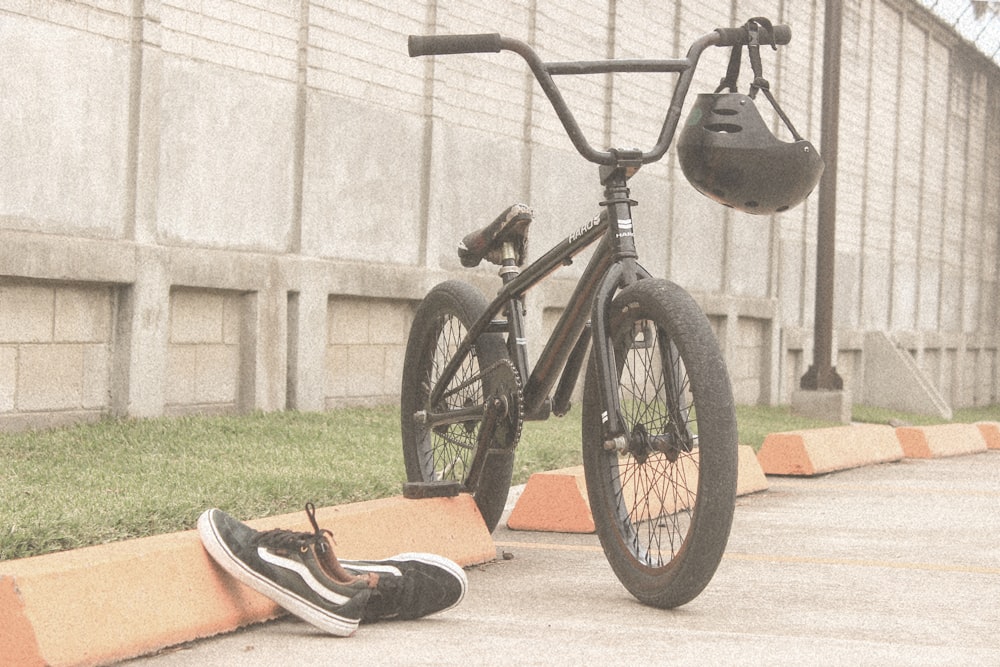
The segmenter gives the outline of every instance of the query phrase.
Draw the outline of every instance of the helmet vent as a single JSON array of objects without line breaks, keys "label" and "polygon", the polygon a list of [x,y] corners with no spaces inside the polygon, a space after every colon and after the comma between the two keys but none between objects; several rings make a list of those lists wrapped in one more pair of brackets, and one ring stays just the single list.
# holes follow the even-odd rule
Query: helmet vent
[{"label": "helmet vent", "polygon": [[731,123],[711,123],[704,126],[706,130],[716,133],[733,134],[740,132],[743,128],[739,125]]},{"label": "helmet vent", "polygon": [[728,115],[726,116],[736,115],[739,113],[737,109],[721,108],[717,108],[713,110],[713,114],[720,115]]}]

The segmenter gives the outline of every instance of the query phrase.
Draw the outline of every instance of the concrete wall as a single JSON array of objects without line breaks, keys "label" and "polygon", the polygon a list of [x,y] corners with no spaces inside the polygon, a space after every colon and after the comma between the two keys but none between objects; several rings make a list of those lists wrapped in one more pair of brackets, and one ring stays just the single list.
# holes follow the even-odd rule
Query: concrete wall
[{"label": "concrete wall", "polygon": [[[497,288],[491,269],[461,270],[453,249],[457,240],[514,201],[528,201],[539,211],[531,233],[534,256],[592,217],[600,196],[594,168],[576,156],[546,101],[514,55],[475,55],[412,60],[405,56],[405,34],[496,31],[532,42],[547,60],[681,55],[694,37],[763,14],[793,25],[793,45],[765,58],[766,72],[798,129],[819,144],[823,4],[820,0],[707,3],[630,0],[519,0],[515,2],[347,0],[0,0],[0,152],[0,428],[25,428],[116,414],[137,416],[295,408],[305,410],[396,401],[405,335],[417,301],[435,283],[450,277],[471,279],[489,292]],[[998,402],[997,303],[1000,155],[1000,80],[996,66],[972,51],[916,4],[903,0],[846,1],[836,311],[839,370],[849,384],[864,373],[864,332],[890,331],[955,406]],[[785,403],[810,362],[816,228],[815,199],[781,216],[761,219],[725,210],[694,192],[672,158],[646,168],[632,181],[643,264],[691,289],[710,317],[727,353],[740,402]],[[559,81],[585,132],[596,146],[651,144],[670,90],[669,78],[634,75]],[[532,294],[529,322],[536,352],[567,297],[581,261]],[[713,90],[729,55],[720,50],[706,54],[693,91]]]}]

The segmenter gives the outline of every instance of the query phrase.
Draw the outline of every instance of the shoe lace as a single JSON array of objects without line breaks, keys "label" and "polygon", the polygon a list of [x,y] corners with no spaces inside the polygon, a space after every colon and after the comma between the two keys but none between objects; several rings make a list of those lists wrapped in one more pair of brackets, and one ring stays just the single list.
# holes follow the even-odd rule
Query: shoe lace
[{"label": "shoe lace", "polygon": [[407,607],[406,602],[413,598],[409,590],[413,586],[407,586],[402,577],[383,577],[369,600],[365,613],[365,620],[376,620],[398,616]]},{"label": "shoe lace", "polygon": [[334,580],[343,583],[351,583],[359,579],[342,567],[331,546],[336,543],[330,530],[320,528],[316,519],[316,507],[311,501],[305,504],[305,510],[313,528],[313,532],[300,532],[283,529],[273,529],[261,532],[253,538],[251,545],[304,553],[313,548],[317,560],[325,572]]}]

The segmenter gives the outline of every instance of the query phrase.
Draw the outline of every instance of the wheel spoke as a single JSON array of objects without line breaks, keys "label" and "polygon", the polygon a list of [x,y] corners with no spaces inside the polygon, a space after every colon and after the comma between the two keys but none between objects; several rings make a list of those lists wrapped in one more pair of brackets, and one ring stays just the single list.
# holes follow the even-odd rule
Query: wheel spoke
[{"label": "wheel spoke", "polygon": [[[432,468],[426,472],[433,478],[463,480],[478,437],[479,420],[450,424],[444,429],[430,429],[430,442],[428,462]],[[457,372],[450,381],[442,399],[444,405],[435,407],[440,412],[483,404],[483,392],[477,359],[471,355],[463,359]],[[434,387],[467,332],[459,319],[450,315],[443,315],[440,321],[440,330],[432,356],[427,384],[429,388]]]},{"label": "wheel spoke", "polygon": [[[697,495],[698,459],[689,455],[675,455],[672,461],[661,452],[644,452],[638,459],[634,452],[620,456],[617,465],[618,481],[616,495],[626,540],[636,559],[648,567],[656,568],[666,566],[677,555],[687,536]],[[654,436],[669,436],[672,432],[680,436],[679,446],[690,442],[690,382],[681,359],[668,336],[651,321],[641,321],[628,330],[616,347],[621,369],[619,384],[622,419],[632,433],[641,432]],[[636,330],[641,332],[642,340],[637,340]]]}]

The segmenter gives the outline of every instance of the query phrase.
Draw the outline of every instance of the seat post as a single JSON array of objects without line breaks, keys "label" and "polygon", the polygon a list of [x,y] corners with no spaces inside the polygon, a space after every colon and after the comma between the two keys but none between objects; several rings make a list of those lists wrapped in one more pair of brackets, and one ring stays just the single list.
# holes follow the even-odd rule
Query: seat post
[{"label": "seat post", "polygon": [[502,245],[501,257],[502,259],[499,274],[504,284],[507,284],[519,275],[520,271],[517,265],[517,253],[514,244],[509,241],[505,241]]},{"label": "seat post", "polygon": [[[528,377],[527,339],[525,333],[524,317],[525,313],[524,304],[521,299],[516,297],[509,300],[506,310],[508,322],[508,333],[507,344],[508,352],[521,378]],[[499,274],[504,284],[508,283],[513,280],[519,275],[520,271],[517,265],[517,252],[513,242],[507,241],[502,244],[502,259]]]}]

